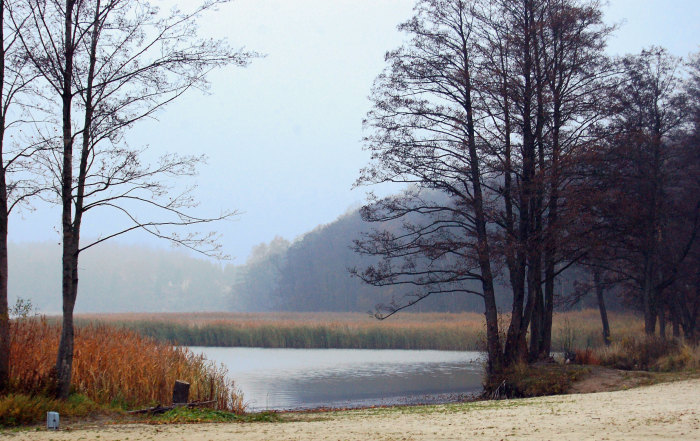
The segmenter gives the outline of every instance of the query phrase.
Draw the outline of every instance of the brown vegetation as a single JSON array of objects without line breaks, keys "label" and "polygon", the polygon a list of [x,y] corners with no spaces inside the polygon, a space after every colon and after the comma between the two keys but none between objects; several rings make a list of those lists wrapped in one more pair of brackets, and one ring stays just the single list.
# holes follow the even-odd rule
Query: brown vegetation
[{"label": "brown vegetation", "polygon": [[[190,345],[287,347],[330,347],[462,350],[483,350],[485,338],[485,321],[482,313],[409,313],[405,312],[379,322],[368,314],[354,313],[189,313],[90,314],[78,316],[78,323],[104,323],[123,326],[162,339]],[[604,344],[597,311],[592,309],[554,314],[553,324],[553,350],[559,351],[600,347]],[[610,318],[613,341],[635,335],[642,331],[643,323],[638,316],[630,313],[612,313]],[[503,315],[503,322],[508,320],[507,315]]]},{"label": "brown vegetation", "polygon": [[537,363],[533,364],[519,363],[504,370],[497,375],[488,375],[484,385],[485,397],[494,399],[532,397],[563,394],[569,391],[573,383],[589,373],[590,369],[584,366],[572,365],[563,365],[556,363]]},{"label": "brown vegetation", "polygon": [[[106,326],[84,326],[76,331],[75,357],[71,392],[83,395],[96,403],[128,408],[161,403],[170,404],[174,380],[183,380],[191,383],[190,400],[216,400],[217,408],[243,413],[242,396],[236,391],[232,380],[228,379],[226,369],[206,360],[203,356],[194,354],[186,349],[159,342],[139,335],[133,331]],[[20,319],[11,323],[11,360],[10,385],[12,392],[31,395],[40,395],[52,392],[50,388],[55,384],[52,378],[60,327],[43,319]]]},{"label": "brown vegetation", "polygon": [[624,338],[608,347],[598,349],[595,355],[602,365],[625,370],[645,370],[659,372],[669,372],[690,371],[700,369],[700,345],[694,345],[674,339],[670,340],[647,336],[642,338],[632,337]]}]

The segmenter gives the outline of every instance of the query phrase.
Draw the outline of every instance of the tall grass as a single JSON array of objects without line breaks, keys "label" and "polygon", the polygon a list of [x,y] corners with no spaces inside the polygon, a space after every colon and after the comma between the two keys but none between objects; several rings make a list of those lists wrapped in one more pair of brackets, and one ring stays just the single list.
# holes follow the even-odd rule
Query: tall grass
[{"label": "tall grass", "polygon": [[[585,310],[555,313],[553,320],[552,338],[553,350],[562,351],[579,349],[600,348],[605,346],[602,334],[602,326],[599,311],[595,309],[587,309]],[[613,342],[643,334],[644,330],[644,323],[640,316],[626,312],[613,312],[608,314],[611,333],[611,338]]]},{"label": "tall grass", "polygon": [[616,342],[609,347],[601,348],[597,350],[595,355],[603,365],[626,370],[645,370],[661,372],[697,371],[700,367],[700,345],[673,339],[662,339],[657,336],[644,336],[638,337],[628,337]]},{"label": "tall grass", "polygon": [[[201,313],[179,314],[115,314],[81,315],[80,324],[107,323],[134,330],[141,334],[161,340],[184,345],[200,346],[298,348],[426,349],[445,350],[482,350],[485,338],[485,326],[483,314],[473,313],[402,313],[383,321],[378,321],[367,314],[351,313],[262,313],[252,314],[230,313]],[[558,351],[580,348],[595,348],[603,345],[600,320],[596,309],[555,314],[552,335],[553,350]],[[612,314],[610,321],[614,340],[641,332],[642,320],[631,314]]]},{"label": "tall grass", "polygon": [[[241,395],[236,391],[232,380],[228,379],[226,370],[187,350],[140,335],[132,330],[104,325],[87,325],[76,329],[72,382],[73,388],[72,392],[83,395],[96,403],[117,405],[124,408],[152,405],[158,403],[169,404],[172,398],[172,388],[176,379],[190,382],[190,400],[216,400],[217,408],[238,412],[244,412]],[[11,391],[18,394],[47,395],[51,393],[53,368],[57,354],[60,326],[43,319],[25,319],[11,321],[11,370],[10,375]]]}]

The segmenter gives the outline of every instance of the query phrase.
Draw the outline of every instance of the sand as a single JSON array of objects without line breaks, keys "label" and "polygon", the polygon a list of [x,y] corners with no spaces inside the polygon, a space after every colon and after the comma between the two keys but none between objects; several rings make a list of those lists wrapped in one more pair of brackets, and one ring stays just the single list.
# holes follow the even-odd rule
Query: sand
[{"label": "sand", "polygon": [[274,440],[387,440],[405,441],[414,440],[662,440],[700,440],[700,378],[621,391],[569,395],[528,399],[403,408],[375,409],[327,413],[285,414],[283,422],[272,423],[164,425],[159,426],[138,424],[87,426],[54,432],[41,431],[3,432],[0,438],[15,440],[98,440],[103,441],[124,440],[247,440],[251,441]]}]

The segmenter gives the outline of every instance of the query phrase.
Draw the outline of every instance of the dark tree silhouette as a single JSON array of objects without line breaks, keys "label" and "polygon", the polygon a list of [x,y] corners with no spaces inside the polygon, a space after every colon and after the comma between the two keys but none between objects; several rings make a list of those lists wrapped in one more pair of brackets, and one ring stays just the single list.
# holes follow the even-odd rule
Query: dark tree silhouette
[{"label": "dark tree silhouette", "polygon": [[[372,95],[374,107],[365,124],[373,133],[367,137],[367,145],[372,154],[373,164],[362,171],[358,184],[376,184],[386,182],[408,183],[412,186],[401,195],[373,201],[362,209],[363,218],[374,223],[401,219],[404,225],[397,231],[377,230],[356,241],[356,251],[382,257],[381,263],[353,273],[372,285],[411,285],[417,288],[409,298],[380,307],[378,317],[386,317],[433,294],[461,292],[483,297],[487,327],[488,371],[499,371],[502,361],[491,254],[487,226],[487,211],[492,210],[493,198],[484,188],[484,152],[477,142],[476,123],[481,117],[474,77],[480,59],[476,47],[478,36],[475,19],[478,2],[432,0],[417,2],[415,17],[398,27],[412,36],[410,42],[403,47],[386,55],[388,67],[376,81]],[[436,190],[445,194],[441,201],[424,197],[426,190]],[[480,291],[470,290],[464,282],[480,281]]]},{"label": "dark tree silhouette", "polygon": [[691,114],[688,94],[683,88],[682,61],[659,48],[653,48],[638,55],[625,57],[621,62],[622,72],[618,78],[618,85],[612,93],[614,112],[605,128],[606,141],[590,152],[586,185],[588,189],[587,204],[596,221],[591,240],[596,258],[588,263],[604,269],[615,277],[624,288],[631,302],[639,306],[644,315],[646,334],[654,335],[657,321],[664,327],[666,310],[676,304],[669,296],[668,288],[677,281],[684,263],[690,256],[697,236],[700,211],[700,189],[697,177],[698,167],[697,146],[689,135]]},{"label": "dark tree silhouette", "polygon": [[577,201],[577,160],[595,139],[592,128],[605,115],[602,98],[606,78],[610,75],[610,64],[603,52],[606,38],[613,29],[604,25],[598,1],[504,1],[493,4],[485,12],[484,18],[488,24],[483,51],[486,57],[483,93],[487,96],[488,117],[484,122],[483,137],[493,155],[494,171],[499,178],[493,188],[501,199],[500,211],[493,218],[500,231],[500,242],[496,248],[504,260],[513,293],[511,320],[507,333],[506,358],[513,362],[527,357],[525,338],[529,327],[530,339],[529,358],[547,358],[550,350],[555,278],[585,255],[585,248],[579,240],[584,213]]},{"label": "dark tree silhouette", "polygon": [[[379,309],[379,316],[389,315],[434,294],[456,291],[483,297],[486,314],[488,351],[492,370],[528,358],[527,333],[531,334],[529,358],[549,356],[555,278],[586,253],[576,238],[580,227],[580,206],[574,202],[574,168],[577,156],[594,140],[591,128],[603,115],[596,98],[609,67],[602,52],[609,28],[603,25],[597,2],[532,0],[492,2],[443,0],[417,2],[415,18],[400,26],[413,39],[401,49],[386,54],[389,66],[377,80],[373,91],[374,107],[366,123],[372,133],[366,140],[374,162],[360,174],[359,184],[399,182],[411,185],[401,196],[370,200],[361,213],[370,222],[384,222],[401,219],[403,228],[374,231],[355,243],[357,252],[382,257],[381,263],[353,273],[374,285],[405,285],[417,287],[413,294]],[[496,277],[507,276],[513,291],[512,312],[505,343],[499,335],[493,288]],[[445,195],[439,199],[425,197],[427,191],[437,191]],[[480,290],[471,289],[473,279],[481,282]]]}]

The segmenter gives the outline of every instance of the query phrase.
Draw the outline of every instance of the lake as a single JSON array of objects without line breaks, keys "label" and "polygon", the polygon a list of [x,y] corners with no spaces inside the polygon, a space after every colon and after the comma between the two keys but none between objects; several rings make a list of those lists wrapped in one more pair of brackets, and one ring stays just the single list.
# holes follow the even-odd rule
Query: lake
[{"label": "lake", "polygon": [[483,372],[483,354],[476,352],[393,350],[225,348],[217,347],[189,347],[196,353],[203,353],[208,359],[225,365],[243,394],[250,411],[271,410],[306,409],[325,407],[341,408],[380,405],[431,403],[451,401],[480,392]]}]

